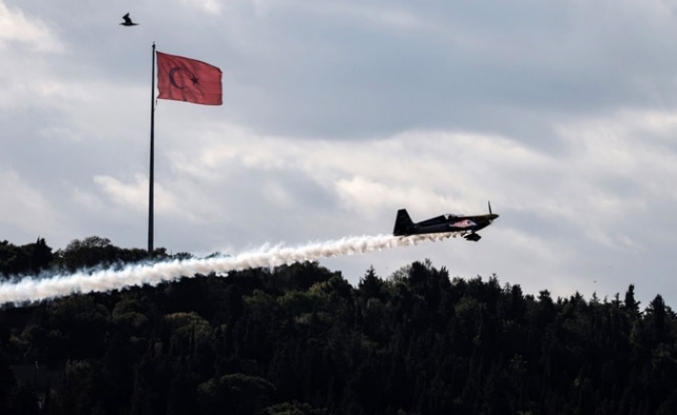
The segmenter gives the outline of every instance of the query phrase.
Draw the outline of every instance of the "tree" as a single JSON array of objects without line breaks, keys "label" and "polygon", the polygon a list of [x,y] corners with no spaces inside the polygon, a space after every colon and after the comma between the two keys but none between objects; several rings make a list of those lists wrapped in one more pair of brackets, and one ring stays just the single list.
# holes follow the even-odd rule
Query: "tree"
[{"label": "tree", "polygon": [[367,300],[371,298],[376,298],[382,300],[384,299],[382,290],[384,283],[376,274],[373,266],[370,266],[365,275],[360,280],[358,284],[358,291],[361,297]]},{"label": "tree", "polygon": [[661,295],[657,294],[655,298],[652,300],[647,308],[647,317],[650,323],[650,338],[654,344],[660,343],[664,341],[666,337],[666,315],[667,315],[665,303]]},{"label": "tree", "polygon": [[626,312],[632,319],[639,315],[639,308],[640,302],[635,300],[634,289],[634,284],[630,284],[626,292],[624,302],[624,308]]},{"label": "tree", "polygon": [[263,378],[235,373],[210,380],[198,386],[198,403],[203,414],[217,414],[230,413],[246,415],[254,415],[270,404],[271,397],[275,391],[275,386]]},{"label": "tree", "polygon": [[53,259],[52,249],[46,244],[45,239],[39,237],[35,243],[28,244],[21,246],[16,246],[6,241],[0,242],[0,274],[7,276],[11,275],[36,274],[50,266]]}]

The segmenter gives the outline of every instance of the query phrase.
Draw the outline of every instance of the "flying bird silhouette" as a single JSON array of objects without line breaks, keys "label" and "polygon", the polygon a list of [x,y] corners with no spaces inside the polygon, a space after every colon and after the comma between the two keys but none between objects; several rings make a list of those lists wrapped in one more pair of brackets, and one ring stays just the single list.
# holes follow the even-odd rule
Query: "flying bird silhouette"
[{"label": "flying bird silhouette", "polygon": [[123,18],[124,22],[120,23],[120,25],[127,26],[131,26],[138,25],[138,23],[134,23],[130,17],[130,13],[128,13],[123,16]]}]

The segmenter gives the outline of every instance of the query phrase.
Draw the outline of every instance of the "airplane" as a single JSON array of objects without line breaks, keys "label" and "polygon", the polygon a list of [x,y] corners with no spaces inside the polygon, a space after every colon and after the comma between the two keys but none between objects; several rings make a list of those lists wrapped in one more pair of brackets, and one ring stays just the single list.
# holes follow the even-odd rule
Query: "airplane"
[{"label": "airplane", "polygon": [[120,25],[126,26],[130,26],[139,25],[136,23],[134,23],[130,17],[130,13],[127,13],[122,17],[124,21],[125,22],[120,23]]},{"label": "airplane", "polygon": [[480,240],[481,236],[476,232],[490,225],[499,215],[492,212],[490,202],[488,202],[489,214],[470,216],[460,216],[452,214],[446,214],[419,222],[415,223],[412,221],[406,209],[402,209],[398,210],[393,234],[396,236],[405,236],[422,234],[459,232],[466,240],[476,242]]}]

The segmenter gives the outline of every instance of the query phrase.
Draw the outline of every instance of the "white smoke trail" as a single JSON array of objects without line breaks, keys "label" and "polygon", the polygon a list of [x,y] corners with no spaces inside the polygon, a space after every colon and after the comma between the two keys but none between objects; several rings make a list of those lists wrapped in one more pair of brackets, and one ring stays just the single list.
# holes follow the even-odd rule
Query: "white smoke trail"
[{"label": "white smoke trail", "polygon": [[295,247],[286,247],[279,245],[271,247],[265,246],[256,251],[243,253],[232,257],[214,257],[216,258],[178,260],[142,265],[131,265],[119,270],[102,270],[90,273],[80,272],[68,275],[57,275],[47,278],[26,277],[17,282],[0,284],[0,305],[8,303],[19,304],[57,298],[77,293],[105,292],[135,286],[149,285],[154,286],[162,282],[175,280],[184,277],[193,277],[197,274],[207,274],[213,272],[223,273],[250,268],[272,267],[300,262],[312,261],[317,259],[345,255],[359,254],[397,247],[403,247],[417,244],[423,241],[437,241],[457,235],[453,233],[443,233],[402,237],[388,235],[353,237]]}]

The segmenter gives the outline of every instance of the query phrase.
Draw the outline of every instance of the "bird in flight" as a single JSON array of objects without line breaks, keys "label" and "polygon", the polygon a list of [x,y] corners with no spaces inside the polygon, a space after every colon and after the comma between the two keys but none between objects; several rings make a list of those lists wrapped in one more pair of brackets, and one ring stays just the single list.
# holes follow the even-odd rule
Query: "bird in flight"
[{"label": "bird in flight", "polygon": [[123,18],[124,22],[120,23],[120,25],[127,26],[131,26],[138,25],[138,23],[134,23],[130,17],[130,13],[128,13],[123,16]]}]

